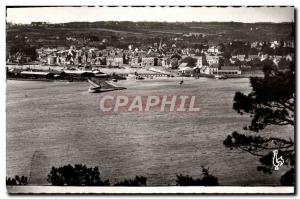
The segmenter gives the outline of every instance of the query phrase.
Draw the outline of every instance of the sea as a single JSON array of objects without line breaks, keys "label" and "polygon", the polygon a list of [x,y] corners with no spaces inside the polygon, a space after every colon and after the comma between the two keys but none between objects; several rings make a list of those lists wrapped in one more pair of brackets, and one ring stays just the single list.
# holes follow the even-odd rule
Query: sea
[{"label": "sea", "polygon": [[[112,184],[125,179],[133,178],[138,175],[147,177],[147,185],[156,186],[176,185],[177,174],[188,175],[199,179],[202,175],[202,167],[209,168],[209,172],[218,178],[220,185],[233,186],[249,186],[280,185],[280,176],[286,171],[282,168],[271,175],[257,170],[260,158],[238,150],[226,148],[223,144],[224,139],[234,131],[243,132],[243,127],[250,124],[251,118],[247,115],[240,115],[232,108],[234,95],[239,91],[247,94],[252,91],[249,79],[243,78],[220,80],[205,78],[155,78],[142,80],[124,80],[114,83],[128,89],[102,93],[88,93],[89,82],[60,82],[7,80],[6,85],[6,157],[7,177],[12,177],[16,175],[29,177],[29,185],[48,185],[47,177],[52,167],[57,167],[69,164],[84,164],[90,167],[99,167],[101,179],[109,179]],[[100,101],[106,95],[121,96],[177,96],[184,95],[197,97],[197,101],[200,111],[196,112],[177,112],[159,111],[137,112],[121,111],[108,114],[100,110]],[[293,127],[269,127],[262,131],[262,135],[284,136],[288,135],[293,137]],[[184,80],[183,85],[179,84],[180,80]]]}]

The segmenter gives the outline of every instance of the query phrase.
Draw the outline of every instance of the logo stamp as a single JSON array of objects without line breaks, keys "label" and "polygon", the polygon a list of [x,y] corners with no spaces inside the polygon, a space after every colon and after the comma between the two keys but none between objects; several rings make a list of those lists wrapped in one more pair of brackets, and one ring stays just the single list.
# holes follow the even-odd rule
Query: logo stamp
[{"label": "logo stamp", "polygon": [[278,150],[273,150],[273,160],[274,170],[279,170],[279,166],[280,167],[284,164],[284,160],[282,156],[278,157]]}]

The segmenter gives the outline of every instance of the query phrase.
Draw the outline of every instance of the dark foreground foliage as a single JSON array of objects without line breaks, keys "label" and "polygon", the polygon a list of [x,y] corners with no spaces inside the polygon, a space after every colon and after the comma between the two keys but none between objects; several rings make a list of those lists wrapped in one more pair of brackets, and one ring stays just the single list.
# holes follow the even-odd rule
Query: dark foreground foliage
[{"label": "dark foreground foliage", "polygon": [[293,186],[296,178],[295,174],[295,170],[296,169],[292,168],[283,175],[281,177],[280,181],[282,186]]},{"label": "dark foreground foliage", "polygon": [[[75,166],[69,165],[64,166],[56,168],[57,167],[52,167],[47,180],[51,185],[56,186],[111,186],[109,180],[102,180],[100,177],[100,173],[98,167],[89,168],[85,165],[77,164]],[[202,178],[194,179],[188,175],[184,176],[181,174],[177,176],[176,185],[183,186],[215,186],[219,185],[218,179],[212,175],[209,174],[209,169],[202,167]],[[147,186],[147,178],[143,176],[137,176],[133,179],[126,179],[123,181],[113,184],[113,186]],[[19,176],[15,176],[15,178],[6,178],[6,184],[10,186],[19,185],[27,185],[28,181],[27,177],[22,176],[21,179]],[[286,175],[285,178],[281,181],[285,181],[291,177]]]},{"label": "dark foreground foliage", "polygon": [[6,178],[6,185],[10,186],[17,185],[27,185],[28,181],[28,178],[24,176],[20,177],[17,175],[16,174],[15,178]]},{"label": "dark foreground foliage", "polygon": [[200,178],[194,179],[191,177],[187,175],[183,176],[185,175],[181,175],[183,174],[177,175],[176,185],[181,186],[218,186],[219,184],[217,177],[213,177],[215,176],[209,174],[209,169],[204,169],[206,168],[202,167],[202,172],[203,178]]},{"label": "dark foreground foliage", "polygon": [[98,167],[91,168],[87,168],[86,165],[76,164],[74,167],[70,165],[63,166],[58,168],[52,167],[52,169],[48,175],[48,179],[47,180],[51,185],[58,186],[68,185],[69,186],[109,186],[110,184],[109,180],[102,180],[100,177],[100,173]]},{"label": "dark foreground foliage", "polygon": [[294,63],[289,66],[289,70],[282,71],[277,68],[272,61],[268,60],[262,61],[264,72],[264,78],[251,78],[250,81],[252,87],[252,91],[248,94],[238,92],[235,94],[233,108],[235,110],[240,114],[246,114],[250,116],[252,120],[249,126],[244,127],[245,132],[241,133],[236,131],[227,136],[223,143],[227,147],[231,149],[238,149],[259,157],[260,165],[256,168],[260,171],[271,174],[274,169],[273,154],[274,149],[278,151],[278,157],[282,157],[284,161],[283,167],[284,166],[290,169],[281,177],[280,182],[283,185],[295,186],[295,154],[294,141],[293,137],[284,136],[279,130],[276,135],[272,137],[263,134],[263,130],[268,126],[290,126],[294,128],[295,124],[294,118],[295,116],[295,70]]},{"label": "dark foreground foliage", "polygon": [[146,185],[147,178],[142,176],[136,176],[135,179],[131,180],[133,179],[125,179],[124,181],[116,183],[116,184],[113,185],[116,186],[146,186],[147,184]]}]

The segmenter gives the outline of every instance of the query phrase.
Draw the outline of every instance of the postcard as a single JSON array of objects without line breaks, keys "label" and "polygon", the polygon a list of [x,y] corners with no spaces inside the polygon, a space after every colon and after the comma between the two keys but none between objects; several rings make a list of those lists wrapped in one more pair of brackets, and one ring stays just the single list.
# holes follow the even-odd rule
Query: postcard
[{"label": "postcard", "polygon": [[12,194],[25,193],[83,193],[106,194],[295,194],[295,188],[295,30],[295,8],[290,6],[271,7],[223,6],[91,6],[6,6],[6,179],[7,191]]}]

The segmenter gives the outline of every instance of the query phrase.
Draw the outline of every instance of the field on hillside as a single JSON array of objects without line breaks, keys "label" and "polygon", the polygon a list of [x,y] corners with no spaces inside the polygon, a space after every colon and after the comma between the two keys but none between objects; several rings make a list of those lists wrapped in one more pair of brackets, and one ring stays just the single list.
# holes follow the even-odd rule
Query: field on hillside
[{"label": "field on hillside", "polygon": [[[49,24],[39,27],[33,27],[29,25],[25,26],[7,26],[7,43],[8,49],[13,44],[27,44],[35,46],[47,46],[51,47],[60,46],[67,46],[74,44],[84,43],[89,45],[98,44],[102,39],[106,38],[113,45],[126,46],[131,43],[136,45],[151,44],[154,42],[159,42],[160,39],[167,43],[173,38],[180,36],[185,33],[199,33],[202,37],[192,38],[183,38],[183,41],[177,41],[177,44],[181,42],[187,45],[195,43],[203,44],[208,43],[217,43],[237,40],[250,41],[290,40],[291,34],[293,34],[293,23],[257,23],[253,24],[237,23],[218,23],[214,22],[208,23],[177,23],[131,22],[95,22],[91,23],[85,22],[74,22],[65,24]],[[67,41],[66,37],[74,37],[78,41]],[[86,41],[89,36],[95,37],[96,41]]]}]

